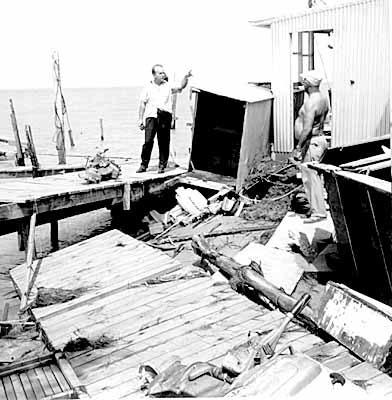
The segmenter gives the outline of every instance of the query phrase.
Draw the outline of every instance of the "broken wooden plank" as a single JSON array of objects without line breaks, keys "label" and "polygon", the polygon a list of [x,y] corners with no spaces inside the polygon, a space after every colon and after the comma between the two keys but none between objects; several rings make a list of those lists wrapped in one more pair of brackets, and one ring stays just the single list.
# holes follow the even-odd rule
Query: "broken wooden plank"
[{"label": "broken wooden plank", "polygon": [[338,166],[342,168],[353,169],[375,163],[386,161],[389,159],[390,161],[390,154],[387,154],[383,153],[378,155],[368,157],[354,161],[349,162],[347,163],[341,164]]},{"label": "broken wooden plank", "polygon": [[392,347],[392,309],[386,305],[361,294],[343,285],[332,282],[328,282],[324,295],[321,300],[321,303],[317,317],[318,325],[360,358],[369,362],[378,368],[384,364],[389,353]]},{"label": "broken wooden plank", "polygon": [[[207,237],[213,237],[238,234],[250,232],[262,232],[271,230],[275,229],[276,225],[272,225],[274,226],[264,227],[258,226],[254,227],[240,228],[236,228],[228,229],[223,231],[219,230],[212,232],[206,233],[202,236]],[[172,237],[169,239],[162,240],[162,242],[166,241],[173,242],[179,242],[192,240],[194,234],[174,237]]]}]

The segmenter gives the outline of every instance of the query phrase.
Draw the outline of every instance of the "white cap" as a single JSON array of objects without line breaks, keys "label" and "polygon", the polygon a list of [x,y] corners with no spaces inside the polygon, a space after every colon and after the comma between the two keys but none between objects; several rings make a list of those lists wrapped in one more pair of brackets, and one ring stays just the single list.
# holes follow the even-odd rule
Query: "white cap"
[{"label": "white cap", "polygon": [[318,87],[320,84],[323,78],[323,77],[318,71],[314,70],[310,70],[300,74],[300,77],[304,80],[305,80],[312,86]]}]

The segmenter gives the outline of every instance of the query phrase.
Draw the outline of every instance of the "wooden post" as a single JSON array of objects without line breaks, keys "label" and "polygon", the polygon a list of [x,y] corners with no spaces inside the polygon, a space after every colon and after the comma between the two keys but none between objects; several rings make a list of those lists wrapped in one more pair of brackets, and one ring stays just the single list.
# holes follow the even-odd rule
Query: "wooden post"
[{"label": "wooden post", "polygon": [[29,227],[29,220],[24,219],[23,221],[18,228],[18,238],[19,250],[22,251],[27,251],[27,246]]},{"label": "wooden post", "polygon": [[314,32],[310,31],[308,33],[308,70],[314,70]]},{"label": "wooden post", "polygon": [[32,170],[33,176],[34,177],[38,176],[39,172],[39,164],[33,139],[33,138],[30,125],[26,125],[25,128],[27,141],[28,149],[32,166]]},{"label": "wooden post", "polygon": [[58,234],[58,222],[56,219],[55,221],[51,221],[50,225],[51,227],[50,233],[51,235],[51,246],[53,251],[55,251],[59,249]]},{"label": "wooden post", "polygon": [[58,127],[57,135],[56,140],[56,147],[58,154],[58,163],[61,164],[66,164],[66,150],[65,145],[64,132],[63,127]]},{"label": "wooden post", "polygon": [[34,282],[32,282],[34,275],[33,266],[33,262],[35,250],[35,230],[37,213],[33,213],[30,219],[29,228],[29,232],[27,244],[26,260],[25,265],[26,263],[26,284],[24,293],[22,295],[20,307],[20,312],[23,312],[27,304],[29,295]]},{"label": "wooden post", "polygon": [[103,122],[103,118],[100,118],[99,123],[100,121],[100,140],[103,141],[104,141],[104,137]]},{"label": "wooden post", "polygon": [[11,110],[10,119],[11,117],[11,122],[15,139],[16,149],[17,152],[16,157],[16,165],[19,166],[25,166],[25,164],[23,152],[19,134],[15,112],[12,99],[9,99],[10,106]]},{"label": "wooden post", "polygon": [[70,129],[68,129],[68,133],[71,147],[74,147],[75,145],[72,134],[72,130]]},{"label": "wooden post", "polygon": [[124,184],[123,201],[123,210],[129,211],[130,209],[130,203],[131,191],[129,182]]}]

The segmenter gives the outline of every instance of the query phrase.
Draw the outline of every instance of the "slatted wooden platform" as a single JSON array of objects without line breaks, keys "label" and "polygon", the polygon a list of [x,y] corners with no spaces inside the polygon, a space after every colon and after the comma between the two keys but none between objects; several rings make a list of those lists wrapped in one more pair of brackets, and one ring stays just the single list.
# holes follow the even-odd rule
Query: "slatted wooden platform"
[{"label": "slatted wooden platform", "polygon": [[[182,267],[180,263],[159,251],[115,229],[56,252],[41,260],[36,260],[35,264],[40,263],[40,269],[34,288],[42,287],[56,289],[81,289],[85,290],[79,298],[63,303],[33,309],[34,315],[48,335],[49,343],[56,349],[61,349],[68,341],[81,333],[75,334],[75,325],[71,324],[64,328],[53,321],[62,320],[69,313],[73,314],[77,310],[88,311],[87,315],[82,316],[85,322],[89,321],[93,324],[93,317],[90,313],[90,305],[100,301],[104,304],[108,296],[116,294],[121,298],[125,289],[130,285],[140,283],[162,272],[172,272]],[[23,264],[11,270],[11,276],[20,293],[25,289],[26,268]],[[91,337],[92,333],[87,331],[86,336]],[[124,301],[129,301],[130,297],[126,297]]]},{"label": "slatted wooden platform", "polygon": [[[41,400],[45,398],[51,398],[51,396],[59,396],[73,393],[79,389],[79,382],[73,373],[72,368],[70,369],[68,362],[61,360],[60,364],[54,356],[46,356],[48,357],[18,363],[11,367],[0,367],[0,399],[5,400]],[[67,369],[63,369],[63,362],[67,363]],[[66,374],[66,370],[70,371],[70,375]],[[77,382],[75,387],[75,377]],[[61,397],[65,399],[71,397]]]},{"label": "slatted wooden platform", "polygon": [[124,165],[119,179],[102,182],[98,184],[87,184],[79,177],[78,173],[72,173],[34,178],[0,179],[0,234],[8,233],[16,230],[17,224],[32,215],[33,211],[37,213],[38,221],[46,222],[85,212],[88,206],[88,211],[95,209],[113,205],[117,203],[122,203],[124,198],[124,187],[129,186],[130,194],[127,206],[131,203],[140,199],[149,194],[153,194],[162,189],[163,183],[186,172],[181,168],[169,168],[162,174],[158,174],[153,169],[141,174],[136,173],[137,165]]},{"label": "slatted wooden platform", "polygon": [[[93,399],[130,399],[141,395],[139,390],[138,369],[141,364],[149,364],[160,370],[179,357],[184,364],[199,361],[211,361],[218,364],[229,349],[246,341],[249,331],[267,332],[279,325],[284,315],[278,311],[270,311],[233,291],[226,281],[219,281],[212,277],[203,277],[166,282],[158,278],[173,268],[168,256],[163,263],[162,253],[154,249],[144,249],[145,245],[114,231],[52,254],[45,263],[40,282],[48,286],[70,288],[80,285],[100,285],[79,298],[63,304],[34,309],[34,314],[40,323],[48,340],[56,349],[63,348],[70,338],[81,337],[97,337],[103,334],[112,339],[106,347],[66,353],[77,376]],[[367,387],[370,392],[392,398],[392,379],[367,363],[361,361],[336,342],[326,342],[293,322],[278,343],[278,349],[291,344],[295,350],[304,352],[330,368]],[[23,267],[18,267],[11,273],[18,285],[22,285]],[[152,276],[159,280],[153,284],[142,283]],[[117,275],[115,264],[122,272]],[[148,261],[148,250],[152,258]]]}]

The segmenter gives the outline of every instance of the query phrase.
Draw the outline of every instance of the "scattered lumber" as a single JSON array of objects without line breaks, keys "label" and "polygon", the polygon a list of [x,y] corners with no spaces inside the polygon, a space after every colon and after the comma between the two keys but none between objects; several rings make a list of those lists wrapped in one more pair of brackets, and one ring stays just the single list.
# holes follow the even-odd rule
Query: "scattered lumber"
[{"label": "scattered lumber", "polygon": [[[241,228],[234,228],[222,230],[206,233],[202,236],[207,237],[214,237],[228,235],[232,235],[250,232],[267,231],[275,229],[276,225],[271,226],[263,227],[258,226]],[[168,242],[179,242],[192,240],[194,235],[183,235],[185,236],[171,237],[161,241],[161,243]]]}]

